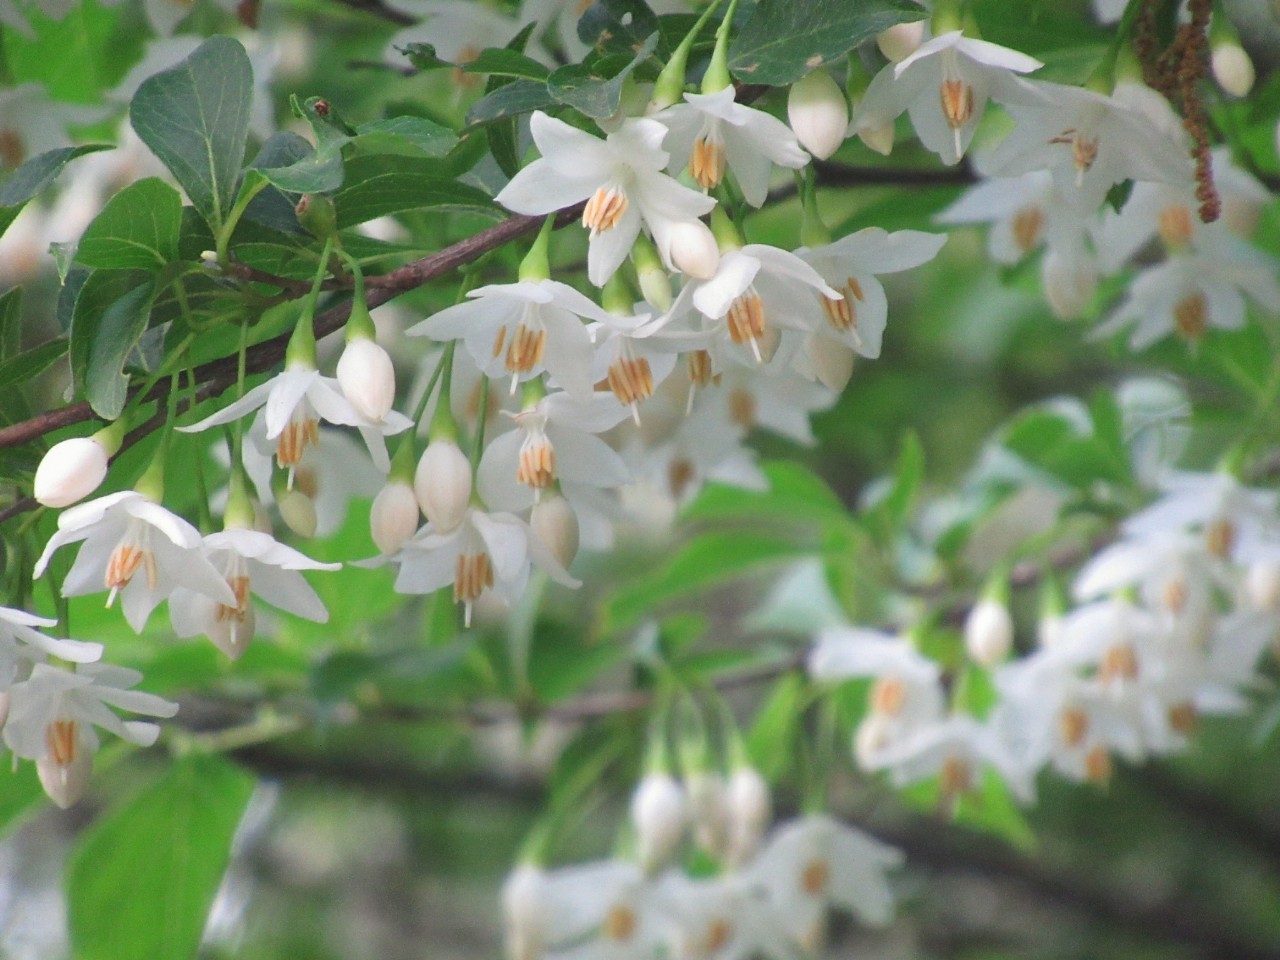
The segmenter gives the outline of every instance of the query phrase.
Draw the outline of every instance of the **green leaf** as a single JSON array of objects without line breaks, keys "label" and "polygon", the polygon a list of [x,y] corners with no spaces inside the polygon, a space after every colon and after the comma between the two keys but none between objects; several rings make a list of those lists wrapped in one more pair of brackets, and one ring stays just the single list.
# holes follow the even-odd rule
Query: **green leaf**
[{"label": "green leaf", "polygon": [[526,80],[516,80],[493,91],[474,104],[467,113],[466,121],[469,126],[488,123],[555,106],[559,102],[544,83]]},{"label": "green leaf", "polygon": [[347,165],[347,185],[334,196],[339,229],[345,228],[382,216],[409,210],[451,208],[496,213],[497,209],[488,195],[481,189],[421,171],[421,163],[413,158],[390,155],[353,158]]},{"label": "green leaf", "polygon": [[658,34],[654,31],[629,61],[625,61],[616,73],[610,73],[611,60],[616,62],[617,58],[603,58],[590,67],[583,64],[570,64],[556,70],[547,81],[547,90],[559,101],[594,119],[603,119],[614,115],[619,108],[624,82],[636,67],[651,56],[657,44]]},{"label": "green leaf", "polygon": [[204,755],[179,760],[155,783],[84,831],[72,857],[66,879],[71,943],[77,960],[189,960],[196,955],[209,910],[228,863],[233,837],[253,790],[254,779],[222,757]]},{"label": "green leaf", "polygon": [[0,391],[18,386],[34,378],[67,353],[69,342],[61,337],[47,342],[0,363]]},{"label": "green leaf", "polygon": [[0,297],[0,360],[7,360],[16,355],[21,348],[22,304],[22,288],[16,287]]},{"label": "green leaf", "polygon": [[75,256],[76,261],[95,268],[157,270],[178,258],[178,240],[182,214],[182,204],[178,192],[159,178],[147,178],[132,184],[115,195],[87,228],[78,245]]},{"label": "green leaf", "polygon": [[664,566],[648,576],[641,577],[620,588],[607,603],[604,609],[606,631],[625,629],[657,611],[660,606],[673,600],[721,583],[759,568],[804,554],[807,550],[792,539],[743,530],[735,531],[719,531],[698,537],[688,543]]},{"label": "green leaf", "polygon": [[775,782],[787,773],[795,758],[794,742],[799,732],[799,721],[803,710],[806,684],[802,675],[794,671],[785,675],[773,688],[768,698],[758,711],[753,725],[746,738],[746,748],[752,762],[767,781]]},{"label": "green leaf", "polygon": [[812,523],[828,525],[842,525],[848,522],[848,515],[844,505],[825,482],[803,465],[792,461],[766,461],[762,466],[769,483],[768,490],[758,491],[718,484],[708,484],[682,514],[684,520],[712,520],[733,519],[770,520],[782,523]]},{"label": "green leaf", "polygon": [[905,435],[893,479],[887,490],[867,511],[865,515],[868,530],[883,542],[892,538],[905,523],[923,478],[923,448],[918,436],[913,430]]},{"label": "green leaf", "polygon": [[459,137],[453,130],[423,118],[411,116],[399,116],[372,122],[359,127],[354,143],[362,152],[375,153],[407,152],[434,158],[444,158],[459,144]]},{"label": "green leaf", "polygon": [[236,187],[244,157],[253,91],[252,67],[242,45],[230,37],[216,36],[209,39],[177,66],[148,78],[139,87],[130,105],[132,127],[171,172],[216,233],[235,199]]},{"label": "green leaf", "polygon": [[0,235],[6,231],[26,203],[50,186],[68,162],[85,154],[114,148],[109,144],[91,144],[75,147],[65,147],[43,153],[26,161],[7,179],[0,186]]},{"label": "green leaf", "polygon": [[86,280],[75,302],[70,343],[73,377],[96,413],[106,419],[115,419],[125,407],[128,378],[122,371],[127,358],[147,328],[154,289],[153,279],[136,271],[95,271]]},{"label": "green leaf", "polygon": [[[294,208],[297,197],[273,185],[262,190],[246,207],[242,220],[266,226],[285,233],[302,233]],[[250,169],[260,171],[271,169],[286,168],[314,153],[314,148],[306,139],[290,131],[281,131],[267,139],[250,165]]]},{"label": "green leaf", "polygon": [[504,76],[527,79],[539,82],[545,82],[550,72],[547,67],[517,50],[502,48],[489,48],[481,51],[475,58],[460,66],[463,72]]},{"label": "green leaf", "polygon": [[910,0],[811,0],[801,3],[790,0],[760,0],[749,19],[731,45],[729,66],[732,73],[744,82],[774,85],[785,85],[795,82],[817,67],[841,57],[856,46],[895,24],[923,19],[928,14],[924,8]]},{"label": "green leaf", "polygon": [[599,50],[614,52],[635,50],[642,46],[648,37],[658,30],[658,18],[644,0],[596,0],[583,14],[577,25],[579,40]]},{"label": "green leaf", "polygon": [[411,43],[402,47],[398,46],[395,49],[409,60],[414,67],[421,71],[427,71],[446,68],[454,68],[456,65],[437,56],[434,45],[429,43]]},{"label": "green leaf", "polygon": [[31,80],[42,84],[51,99],[67,103],[101,103],[98,93],[117,79],[116,64],[133,60],[121,60],[111,41],[120,15],[118,7],[104,3],[85,2],[61,6],[65,14],[56,19],[42,12],[38,4],[25,4],[25,14],[35,33],[31,37],[9,27],[2,31],[4,56],[8,77],[16,84]]}]

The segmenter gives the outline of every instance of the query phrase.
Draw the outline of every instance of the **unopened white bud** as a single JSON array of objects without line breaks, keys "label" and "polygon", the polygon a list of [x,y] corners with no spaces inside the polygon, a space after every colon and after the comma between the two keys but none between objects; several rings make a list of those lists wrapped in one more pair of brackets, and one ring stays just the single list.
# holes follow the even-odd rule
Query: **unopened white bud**
[{"label": "unopened white bud", "polygon": [[544,870],[535,865],[523,863],[516,866],[508,876],[502,888],[501,899],[505,920],[507,960],[539,960],[545,953],[549,942],[548,919],[547,877]]},{"label": "unopened white bud", "polygon": [[636,268],[641,292],[645,300],[659,312],[664,313],[669,310],[673,302],[671,286],[671,279],[668,273],[655,263],[642,267]]},{"label": "unopened white bud", "polygon": [[278,500],[278,507],[282,518],[291,531],[304,538],[314,537],[317,525],[317,517],[315,507],[310,497],[295,488],[285,492]]},{"label": "unopened white bud", "polygon": [[743,865],[754,855],[771,817],[771,797],[769,787],[759,772],[751,766],[740,766],[730,775],[726,790],[726,803],[729,827],[728,859],[732,865]]},{"label": "unopened white bud", "polygon": [[964,626],[964,639],[967,653],[973,661],[987,668],[993,668],[1006,658],[1012,646],[1013,634],[1013,623],[1008,609],[1004,604],[992,599],[981,599],[971,610]]},{"label": "unopened white bud", "polygon": [[877,35],[876,42],[881,53],[892,63],[897,63],[914,53],[923,40],[925,23],[922,19],[914,22],[896,24]]},{"label": "unopened white bud", "polygon": [[854,132],[869,149],[884,156],[889,156],[893,147],[895,136],[895,126],[893,120],[882,120],[878,122],[863,121],[855,127]]},{"label": "unopened white bud", "polygon": [[371,536],[383,556],[396,553],[417,530],[420,513],[418,501],[412,486],[403,480],[391,480],[379,491],[372,504],[370,518]]},{"label": "unopened white bud", "polygon": [[669,244],[668,253],[671,263],[682,272],[691,277],[704,280],[712,278],[718,269],[720,256],[715,237],[709,227],[700,220],[693,219],[677,222],[670,227],[668,239]]},{"label": "unopened white bud", "polygon": [[60,808],[66,809],[77,803],[85,794],[91,775],[93,763],[93,753],[83,742],[77,742],[66,764],[60,763],[50,755],[37,760],[36,767],[39,780],[47,796]]},{"label": "unopened white bud", "polygon": [[649,773],[642,778],[633,795],[630,806],[630,815],[636,838],[636,853],[641,867],[647,875],[656,873],[670,861],[683,835],[686,819],[684,794],[679,784],[669,773]]},{"label": "unopened white bud", "polygon": [[1041,648],[1051,649],[1059,643],[1064,636],[1065,628],[1065,617],[1060,614],[1050,614],[1041,617],[1037,624],[1036,633],[1038,643]]},{"label": "unopened white bud", "polygon": [[78,437],[61,441],[50,448],[38,465],[34,480],[34,495],[36,500],[45,506],[57,508],[66,507],[86,497],[100,486],[107,474],[109,455],[104,445],[93,437]]},{"label": "unopened white bud", "polygon": [[689,818],[692,827],[695,844],[718,860],[725,855],[728,839],[728,814],[726,803],[724,779],[717,773],[705,770],[698,770],[687,774],[684,779],[685,790],[688,797]]},{"label": "unopened white bud", "polygon": [[579,527],[576,515],[564,496],[558,493],[541,499],[533,505],[530,517],[530,525],[535,535],[563,568],[568,568],[576,556],[579,545]]},{"label": "unopened white bud", "polygon": [[343,394],[359,413],[373,421],[381,421],[392,409],[396,391],[394,368],[388,352],[373,340],[365,337],[358,337],[348,342],[338,362],[336,372]]},{"label": "unopened white bud", "polygon": [[1223,43],[1213,48],[1211,56],[1212,71],[1217,82],[1225,92],[1236,97],[1245,97],[1250,93],[1255,81],[1255,69],[1251,59],[1243,48],[1235,43]]},{"label": "unopened white bud", "polygon": [[1250,565],[1246,573],[1245,586],[1246,595],[1250,603],[1256,610],[1272,612],[1280,609],[1280,564],[1273,560],[1257,560]]},{"label": "unopened white bud", "polygon": [[446,533],[455,529],[461,524],[470,501],[472,489],[472,469],[469,461],[456,442],[450,439],[439,439],[431,442],[420,458],[415,472],[414,490],[422,512],[438,533]]},{"label": "unopened white bud", "polygon": [[1044,293],[1051,310],[1058,319],[1066,320],[1078,317],[1093,299],[1097,284],[1097,269],[1091,260],[1068,258],[1051,248],[1044,255],[1041,268]]},{"label": "unopened white bud", "polygon": [[849,119],[847,103],[841,90],[827,71],[820,68],[811,72],[790,87],[787,107],[789,124],[801,145],[817,159],[826,159],[835,153],[845,140]]}]

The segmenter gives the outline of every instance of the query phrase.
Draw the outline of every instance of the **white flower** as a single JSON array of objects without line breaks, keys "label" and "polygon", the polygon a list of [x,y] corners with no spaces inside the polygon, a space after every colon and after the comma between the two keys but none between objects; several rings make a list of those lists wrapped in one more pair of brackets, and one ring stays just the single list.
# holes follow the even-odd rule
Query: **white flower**
[{"label": "white flower", "polygon": [[665,951],[673,925],[670,875],[648,879],[637,864],[618,860],[610,860],[557,870],[548,874],[546,891],[548,937],[555,955],[563,960],[653,960]]},{"label": "white flower", "polygon": [[670,227],[677,222],[700,218],[715,206],[715,200],[681,185],[662,172],[670,157],[660,146],[668,128],[653,119],[628,119],[603,141],[538,111],[531,114],[531,133],[543,157],[521,170],[494,199],[515,212],[539,216],[588,199],[582,222],[591,232],[587,272],[592,283],[601,287],[624,261],[643,223],[652,232],[660,253],[669,267]]},{"label": "white flower", "polygon": [[810,356],[830,349],[830,339],[838,340],[862,356],[873,359],[879,356],[887,317],[887,297],[877,275],[899,272],[919,266],[933,259],[947,240],[946,235],[907,230],[889,233],[878,227],[865,228],[819,248],[799,248],[795,255],[811,266],[828,286],[841,294],[835,299],[824,290],[807,294],[812,305],[807,314],[807,326],[811,332],[806,341],[806,353]]},{"label": "white flower", "polygon": [[668,172],[677,173],[687,164],[693,180],[704,189],[714,188],[722,180],[726,165],[732,170],[747,203],[759,208],[766,199],[771,163],[793,169],[805,166],[809,158],[790,129],[780,120],[764,112],[735,102],[735,88],[731,85],[715,93],[685,93],[683,103],[674,105],[653,116],[671,130],[664,143],[670,154]]},{"label": "white flower", "polygon": [[699,414],[707,407],[719,407],[712,419],[732,422],[745,433],[757,428],[765,429],[805,445],[812,445],[817,442],[810,425],[810,418],[815,412],[831,408],[838,398],[837,393],[822,384],[811,382],[789,367],[783,367],[774,376],[761,376],[756,371],[737,365],[729,367],[709,385],[697,393],[693,410]]},{"label": "white flower", "polygon": [[456,529],[463,519],[470,504],[472,492],[472,471],[470,462],[454,439],[443,437],[429,443],[419,460],[415,470],[414,490],[418,505],[434,529],[442,533]]},{"label": "white flower", "polygon": [[372,538],[380,551],[386,556],[397,552],[417,530],[420,514],[420,507],[413,486],[405,481],[392,479],[379,492],[371,506],[370,525]]},{"label": "white flower", "polygon": [[1025,85],[1039,98],[1005,104],[1016,123],[1012,132],[979,166],[982,173],[1013,177],[1036,169],[1049,169],[1067,201],[1088,212],[1099,208],[1111,186],[1126,180],[1179,183],[1191,181],[1192,165],[1179,143],[1165,134],[1142,113],[1110,97],[1082,88],[1041,83]]},{"label": "white flower", "polygon": [[1013,635],[1013,622],[1008,608],[1005,604],[993,599],[981,599],[970,611],[963,626],[966,652],[973,661],[989,669],[994,668],[1007,657],[1012,647]]},{"label": "white flower", "polygon": [[138,745],[149,746],[157,739],[160,728],[154,723],[121,720],[109,707],[155,717],[172,717],[177,711],[177,705],[154,695],[128,689],[143,679],[141,673],[121,667],[81,663],[74,672],[36,663],[30,678],[10,688],[10,710],[4,729],[4,739],[16,756],[36,760],[48,794],[63,807],[77,801],[85,786],[93,754],[99,747],[95,725]]},{"label": "white flower", "polygon": [[52,638],[38,631],[36,627],[54,627],[58,621],[36,616],[16,608],[0,607],[0,693],[6,691],[13,683],[26,678],[35,664],[44,662],[49,655],[77,663],[88,663],[96,661],[102,656],[103,648],[102,644]]},{"label": "white flower", "polygon": [[553,494],[537,501],[532,508],[529,519],[531,530],[563,568],[568,569],[577,554],[580,542],[580,529],[577,514],[564,495]]},{"label": "white flower", "polygon": [[753,857],[772,815],[772,804],[769,786],[758,770],[751,766],[742,765],[735,768],[730,775],[725,786],[725,806],[727,814],[727,843],[726,860],[730,866],[740,867]]},{"label": "white flower", "polygon": [[255,595],[269,604],[293,614],[317,622],[327,622],[328,613],[319,597],[298,570],[338,570],[342,564],[316,561],[277,541],[269,534],[254,530],[232,528],[207,536],[204,541],[205,554],[220,570],[235,599],[231,605],[181,588],[174,591],[169,607],[174,630],[181,638],[203,633],[232,659],[238,659],[253,636],[253,608],[249,597]]},{"label": "white flower", "polygon": [[1015,177],[988,177],[968,190],[955,202],[934,217],[937,222],[945,224],[991,223],[988,246],[991,257],[1000,263],[1014,264],[1044,244],[1054,247],[1060,246],[1064,238],[1073,237],[1093,222],[1092,211],[1082,211],[1069,202],[1048,170],[1033,170]]},{"label": "white flower", "polygon": [[1018,85],[1012,74],[1032,72],[1043,65],[1036,59],[990,42],[964,37],[960,31],[952,31],[928,40],[899,62],[887,66],[873,79],[854,115],[854,129],[867,125],[877,126],[907,110],[921,142],[948,164],[956,164],[966,150],[990,97],[1006,104],[1028,99],[1026,91]]},{"label": "white flower", "polygon": [[591,339],[580,318],[606,322],[612,316],[585,296],[565,284],[550,279],[484,286],[470,292],[471,301],[446,308],[407,330],[406,334],[442,340],[462,338],[469,352],[486,376],[496,379],[510,376],[512,393],[519,381],[546,371],[564,389],[581,396],[591,394],[592,385],[589,376]]},{"label": "white flower", "polygon": [[64,440],[51,447],[41,460],[34,475],[34,498],[45,506],[59,508],[68,506],[86,497],[99,487],[106,476],[109,456],[106,447],[95,437],[78,437]]},{"label": "white flower", "polygon": [[[396,50],[412,43],[430,43],[440,58],[458,64],[466,64],[487,47],[502,47],[511,40],[528,20],[514,18],[496,9],[464,0],[396,0],[388,6],[412,16],[425,18],[420,22],[396,32],[386,46],[387,56],[400,57]],[[550,63],[551,59],[540,43],[531,39],[524,49],[529,56],[544,63]],[[479,75],[457,74],[455,82],[480,81]]]},{"label": "white flower", "polygon": [[791,86],[788,96],[788,120],[800,144],[817,159],[828,159],[845,141],[849,118],[848,105],[842,92],[828,71],[819,67]]},{"label": "white flower", "polygon": [[1142,271],[1130,284],[1125,300],[1093,333],[1097,336],[1107,336],[1133,324],[1134,328],[1129,340],[1132,350],[1142,349],[1172,333],[1193,344],[1201,340],[1209,329],[1238,330],[1246,325],[1246,298],[1267,309],[1280,301],[1280,282],[1276,278],[1276,261],[1228,234],[1220,234],[1222,246],[1211,254],[1176,253],[1162,263]]},{"label": "white flower", "polygon": [[982,769],[989,766],[1001,777],[1015,797],[1029,803],[1034,797],[1033,774],[1022,766],[991,727],[966,714],[953,713],[945,718],[925,725],[900,742],[885,749],[875,767],[888,770],[892,784],[899,788],[936,776],[943,801],[953,801],[963,794],[982,789]]},{"label": "white flower", "polygon": [[[715,276],[707,280],[691,280],[682,289],[668,314],[641,328],[642,335],[655,333],[680,320],[680,325],[664,332],[672,336],[678,330],[711,353],[713,373],[721,371],[724,359],[732,358],[747,365],[763,364],[773,354],[781,328],[804,329],[806,325],[806,301],[811,289],[838,302],[842,295],[826,283],[818,272],[795,254],[765,244],[750,244],[722,255]],[[702,320],[695,328],[690,322],[699,316]]]},{"label": "white flower", "polygon": [[510,605],[524,593],[532,563],[545,570],[556,582],[576,588],[581,583],[566,572],[524,521],[510,514],[489,512],[470,506],[457,527],[450,531],[438,532],[430,522],[407,542],[395,558],[401,565],[394,589],[402,593],[419,594],[430,593],[452,583],[455,602],[464,604],[465,622],[469,627],[472,606],[483,593],[491,590]]},{"label": "white flower", "polygon": [[391,360],[385,349],[368,337],[358,337],[347,343],[336,367],[336,377],[344,395],[358,412],[370,421],[382,422],[391,411],[395,397],[395,374]]},{"label": "white flower", "polygon": [[51,537],[35,566],[34,576],[39,579],[56,549],[69,543],[85,541],[61,588],[64,596],[77,596],[109,589],[108,607],[119,593],[127,621],[139,633],[153,609],[181,586],[227,604],[235,604],[235,598],[219,573],[202,554],[202,537],[193,526],[139,493],[126,490],[71,507],[59,516],[58,531]]},{"label": "white flower", "polygon": [[671,911],[671,929],[668,935],[667,955],[680,960],[744,960],[761,957],[771,960],[792,960],[797,953],[788,939],[787,919],[748,877],[737,875],[692,879],[675,874],[668,882],[666,891]]},{"label": "white flower", "polygon": [[653,319],[649,313],[626,317],[610,314],[608,319],[593,322],[588,329],[595,345],[590,371],[593,384],[604,380],[620,404],[629,408],[636,425],[640,424],[639,404],[653,395],[655,390],[670,374],[676,365],[676,349],[662,342],[661,337],[643,337],[638,332]]},{"label": "white flower", "polygon": [[381,421],[371,420],[359,412],[343,394],[336,379],[323,376],[313,367],[298,363],[289,365],[279,374],[249,391],[242,397],[216,413],[192,425],[177,428],[183,432],[196,432],[233,421],[265,405],[266,440],[275,442],[276,459],[280,466],[290,470],[291,478],[308,447],[317,443],[319,420],[359,428],[376,465],[384,472],[389,470],[390,463],[382,436],[399,433],[413,425],[409,418],[393,410]]},{"label": "white flower", "polygon": [[808,951],[819,949],[827,911],[835,906],[853,913],[863,924],[883,926],[892,919],[894,899],[885,872],[903,863],[901,852],[825,815],[810,814],[779,827],[772,833],[749,869],[749,876],[762,887],[793,940]]},{"label": "white flower", "polygon": [[493,439],[485,450],[478,468],[477,485],[484,501],[497,509],[519,511],[531,506],[542,492],[558,480],[599,487],[618,487],[631,480],[630,472],[621,457],[596,435],[615,426],[626,417],[627,411],[611,393],[597,392],[584,401],[565,393],[552,393],[512,417],[517,427]]}]

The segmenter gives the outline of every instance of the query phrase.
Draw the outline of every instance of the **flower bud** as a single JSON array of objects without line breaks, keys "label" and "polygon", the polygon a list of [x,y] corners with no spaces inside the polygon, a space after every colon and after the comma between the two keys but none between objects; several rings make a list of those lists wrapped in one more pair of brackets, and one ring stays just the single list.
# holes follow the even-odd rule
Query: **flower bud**
[{"label": "flower bud", "polygon": [[86,497],[100,486],[107,473],[109,456],[107,448],[95,437],[78,437],[61,441],[50,448],[38,465],[34,480],[34,495],[36,500],[45,506],[57,508],[66,507]]},{"label": "flower bud", "polygon": [[1097,270],[1091,260],[1073,260],[1050,248],[1045,253],[1041,267],[1044,292],[1051,310],[1058,319],[1066,320],[1078,317],[1092,300],[1097,287]]},{"label": "flower bud", "polygon": [[728,847],[728,859],[731,865],[743,865],[754,855],[771,817],[771,799],[769,787],[762,776],[754,767],[740,766],[730,774],[726,790],[726,804],[729,830]]},{"label": "flower bud", "polygon": [[1061,641],[1065,632],[1065,617],[1061,614],[1048,614],[1041,617],[1037,622],[1036,635],[1038,645],[1044,649],[1051,649]]},{"label": "flower bud", "polygon": [[470,501],[472,489],[472,472],[470,462],[453,439],[443,438],[432,441],[419,459],[414,478],[414,490],[422,512],[439,533],[446,533],[460,526]]},{"label": "flower bud", "polygon": [[1213,74],[1220,87],[1229,94],[1236,97],[1246,97],[1250,92],[1255,82],[1255,68],[1246,51],[1238,44],[1229,42],[1218,45],[1213,48],[1211,56],[1211,63]]},{"label": "flower bud", "polygon": [[1012,646],[1013,634],[1013,624],[1007,606],[997,600],[985,598],[980,600],[971,610],[964,626],[964,634],[966,650],[970,658],[976,663],[989,669],[993,668],[1006,658]]},{"label": "flower bud", "polygon": [[405,481],[392,479],[379,491],[372,504],[370,518],[371,535],[382,555],[395,554],[417,530],[420,513],[418,501],[412,485]]},{"label": "flower bud", "polygon": [[843,93],[827,71],[820,68],[811,72],[790,87],[787,107],[789,123],[800,144],[817,159],[826,159],[836,152],[845,140],[849,120],[848,107]]},{"label": "flower bud", "polygon": [[544,869],[533,864],[521,863],[512,870],[503,885],[501,896],[506,932],[506,953],[509,960],[540,960],[547,950],[549,939],[548,923],[547,878]]},{"label": "flower bud", "polygon": [[391,360],[385,349],[369,338],[357,337],[348,342],[338,362],[336,372],[343,394],[359,413],[371,420],[380,421],[391,411],[395,397],[395,374]]},{"label": "flower bud", "polygon": [[530,525],[534,533],[562,567],[568,568],[576,556],[579,545],[579,527],[576,515],[562,494],[558,493],[544,497],[534,504],[530,517]]},{"label": "flower bud", "polygon": [[720,255],[715,236],[707,225],[700,220],[679,221],[670,227],[668,241],[668,253],[671,263],[682,272],[691,277],[705,280],[713,277],[718,269]]},{"label": "flower bud", "polygon": [[682,838],[686,820],[684,792],[671,774],[656,772],[647,774],[641,779],[631,800],[630,814],[636,837],[636,852],[640,865],[646,874],[654,874],[669,862]]},{"label": "flower bud", "polygon": [[892,120],[879,119],[873,120],[869,118],[855,125],[854,132],[869,149],[884,156],[889,156],[893,147],[895,136],[895,126]]},{"label": "flower bud", "polygon": [[66,764],[59,763],[53,756],[44,756],[36,762],[38,778],[47,796],[61,809],[66,809],[77,803],[86,792],[93,766],[93,752],[84,742],[78,742]]},{"label": "flower bud", "polygon": [[896,24],[877,35],[876,42],[881,53],[892,63],[897,63],[914,53],[923,40],[925,23],[921,20],[913,22]]},{"label": "flower bud", "polygon": [[829,337],[811,337],[806,346],[806,352],[816,377],[825,386],[837,394],[842,392],[852,376],[855,363],[855,351],[846,344]]},{"label": "flower bud", "polygon": [[728,812],[726,807],[725,784],[724,778],[715,772],[703,769],[687,773],[684,778],[684,787],[688,798],[689,816],[693,831],[694,840],[698,847],[717,859],[721,859],[725,854],[728,841]]},{"label": "flower bud", "polygon": [[310,497],[298,490],[287,490],[278,498],[277,503],[281,516],[287,526],[295,533],[305,539],[314,536],[317,525],[317,517],[315,507]]},{"label": "flower bud", "polygon": [[1263,559],[1252,562],[1247,571],[1245,581],[1245,591],[1250,604],[1258,611],[1274,612],[1280,609],[1280,563],[1269,559]]}]

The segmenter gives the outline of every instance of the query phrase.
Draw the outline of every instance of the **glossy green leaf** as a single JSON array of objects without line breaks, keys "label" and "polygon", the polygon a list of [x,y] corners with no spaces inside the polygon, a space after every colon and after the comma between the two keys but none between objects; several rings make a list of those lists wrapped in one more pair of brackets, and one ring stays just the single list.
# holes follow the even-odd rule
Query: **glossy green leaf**
[{"label": "glossy green leaf", "polygon": [[130,110],[131,123],[141,139],[171,171],[198,210],[214,230],[218,230],[233,202],[244,156],[253,94],[252,67],[241,43],[227,36],[210,37],[183,62],[144,81],[135,93]]},{"label": "glossy green leaf", "polygon": [[794,742],[799,730],[799,724],[804,704],[806,685],[803,676],[796,672],[791,672],[782,677],[774,686],[768,697],[757,712],[754,723],[746,736],[746,748],[752,762],[764,777],[771,782],[776,781],[788,772],[795,758]]},{"label": "glossy green leaf", "polygon": [[133,183],[115,195],[87,228],[76,249],[75,260],[88,266],[97,268],[158,270],[178,257],[178,241],[182,216],[182,204],[178,192],[159,178],[149,178]]},{"label": "glossy green leaf", "polygon": [[481,51],[475,58],[460,66],[463,72],[504,76],[527,79],[537,82],[545,82],[550,72],[546,66],[517,50],[502,48],[489,48]]},{"label": "glossy green leaf", "polygon": [[906,521],[923,479],[924,466],[922,445],[915,431],[909,431],[904,437],[895,472],[887,488],[866,512],[865,521],[870,532],[883,542],[891,539]]},{"label": "glossy green leaf", "polygon": [[386,215],[409,210],[432,209],[465,209],[497,213],[490,197],[478,188],[424,172],[420,163],[413,158],[388,155],[354,158],[347,164],[347,185],[334,196],[339,228],[344,228]]},{"label": "glossy green leaf", "polygon": [[[287,233],[299,233],[303,230],[298,223],[294,209],[298,195],[271,184],[262,190],[246,207],[242,220],[242,225],[245,220]],[[290,131],[281,131],[267,139],[250,165],[250,169],[259,171],[286,168],[314,154],[314,148],[306,139]],[[242,231],[238,227],[237,236],[238,241]],[[190,229],[192,223],[183,225]]]},{"label": "glossy green leaf", "polygon": [[88,828],[82,835],[73,854],[66,879],[71,940],[77,960],[191,960],[196,954],[209,910],[228,863],[234,834],[253,790],[254,778],[219,756],[191,756],[178,761],[157,782]]},{"label": "glossy green leaf", "polygon": [[66,354],[68,349],[68,341],[61,338],[46,342],[0,363],[0,390],[6,390],[20,385],[34,378]]},{"label": "glossy green leaf", "polygon": [[[650,35],[629,61],[621,58],[604,58],[589,67],[584,64],[570,64],[556,70],[547,81],[547,90],[559,101],[594,119],[600,120],[615,115],[620,105],[623,85],[634,69],[650,56],[656,47],[658,36],[656,32]],[[622,67],[615,70],[615,65]]]},{"label": "glossy green leaf", "polygon": [[353,143],[361,152],[376,153],[407,153],[436,158],[444,158],[459,144],[459,138],[453,130],[423,118],[411,116],[399,116],[371,122],[358,127],[358,134]]},{"label": "glossy green leaf", "polygon": [[38,155],[24,162],[10,177],[0,184],[0,235],[6,231],[25,204],[51,185],[68,162],[85,154],[113,148],[108,144],[89,144],[76,147],[59,148]]},{"label": "glossy green leaf", "polygon": [[558,102],[545,83],[526,80],[517,80],[500,87],[476,102],[469,110],[466,118],[468,125],[484,124],[555,106]]},{"label": "glossy green leaf", "polygon": [[7,360],[16,355],[21,350],[22,328],[22,288],[16,287],[0,296],[0,360]]},{"label": "glossy green leaf", "polygon": [[96,413],[107,420],[119,416],[125,404],[128,379],[123,372],[124,364],[148,326],[154,285],[150,277],[137,271],[95,271],[86,280],[75,302],[70,344],[73,378]]},{"label": "glossy green leaf", "polygon": [[441,59],[436,53],[434,45],[429,43],[411,43],[401,47],[399,46],[395,48],[399,53],[406,57],[415,68],[421,71],[428,71],[437,69],[454,68],[456,65],[449,61]]},{"label": "glossy green leaf", "polygon": [[729,66],[732,73],[744,82],[777,85],[794,83],[815,68],[843,56],[856,46],[897,23],[920,20],[928,14],[924,8],[910,0],[810,0],[802,4],[790,0],[761,0],[731,45]]}]

